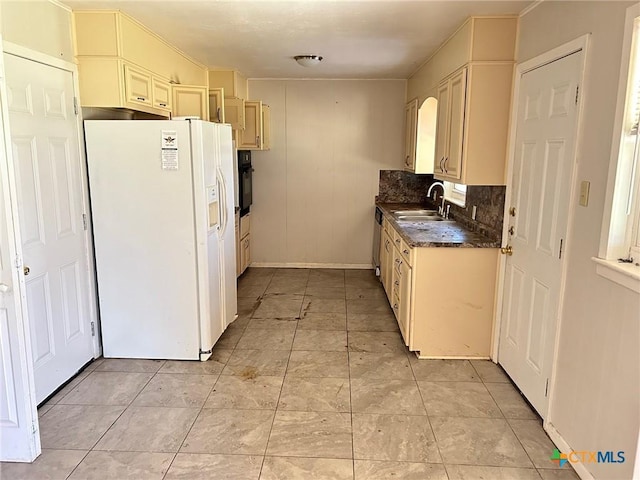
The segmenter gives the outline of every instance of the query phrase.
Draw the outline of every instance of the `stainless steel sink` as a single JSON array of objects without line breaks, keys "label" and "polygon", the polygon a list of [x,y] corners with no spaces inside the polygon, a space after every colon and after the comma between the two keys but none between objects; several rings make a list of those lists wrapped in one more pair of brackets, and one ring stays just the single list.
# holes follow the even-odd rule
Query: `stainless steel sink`
[{"label": "stainless steel sink", "polygon": [[434,210],[417,209],[415,210],[401,210],[393,212],[393,215],[397,217],[404,216],[410,216],[433,217],[437,217],[438,213]]},{"label": "stainless steel sink", "polygon": [[435,216],[425,215],[397,215],[397,222],[438,222],[447,221],[451,222],[451,220],[446,220],[443,218],[436,215]]}]

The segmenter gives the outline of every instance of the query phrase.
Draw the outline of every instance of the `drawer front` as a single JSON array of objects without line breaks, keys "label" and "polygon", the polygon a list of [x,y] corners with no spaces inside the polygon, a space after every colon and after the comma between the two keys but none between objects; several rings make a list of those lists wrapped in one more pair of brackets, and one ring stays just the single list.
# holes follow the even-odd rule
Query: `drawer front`
[{"label": "drawer front", "polygon": [[382,226],[384,231],[387,232],[392,232],[390,224],[386,217],[383,217]]},{"label": "drawer front", "polygon": [[240,237],[241,239],[245,237],[249,232],[250,234],[250,214],[246,214],[246,215],[240,218]]},{"label": "drawer front", "polygon": [[397,321],[400,317],[400,301],[398,297],[394,295],[392,295],[391,304],[392,309]]},{"label": "drawer front", "polygon": [[413,249],[410,247],[408,245],[404,240],[405,239],[401,239],[400,248],[400,252],[402,256],[408,264],[408,265],[412,265],[412,257]]},{"label": "drawer front", "polygon": [[393,232],[394,246],[399,250],[401,249],[402,239],[399,233],[394,229],[393,228]]}]

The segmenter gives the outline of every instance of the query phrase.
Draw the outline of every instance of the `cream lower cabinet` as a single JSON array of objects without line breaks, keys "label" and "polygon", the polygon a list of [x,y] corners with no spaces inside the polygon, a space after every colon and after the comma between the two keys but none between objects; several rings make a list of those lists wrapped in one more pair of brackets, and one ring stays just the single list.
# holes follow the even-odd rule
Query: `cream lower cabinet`
[{"label": "cream lower cabinet", "polygon": [[[498,255],[498,249],[476,248],[409,247],[396,230],[390,225],[390,231],[381,233],[381,254],[393,258],[391,267],[382,266],[383,284],[406,345],[421,358],[489,358],[491,348]],[[391,245],[392,253],[388,254],[384,247],[387,240]]]},{"label": "cream lower cabinet", "polygon": [[239,254],[239,271],[238,275],[241,275],[247,269],[251,262],[251,251],[250,228],[250,214],[247,214],[239,219],[239,242],[238,246]]}]

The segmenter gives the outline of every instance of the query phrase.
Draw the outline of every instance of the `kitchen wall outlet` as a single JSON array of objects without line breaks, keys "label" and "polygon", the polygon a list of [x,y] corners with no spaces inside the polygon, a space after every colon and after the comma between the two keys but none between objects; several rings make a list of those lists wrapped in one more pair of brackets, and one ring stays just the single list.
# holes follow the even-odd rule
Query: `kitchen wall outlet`
[{"label": "kitchen wall outlet", "polygon": [[471,216],[472,220],[476,220],[477,210],[477,206],[473,205],[475,206],[472,206],[472,214]]},{"label": "kitchen wall outlet", "polygon": [[582,181],[580,186],[580,190],[579,205],[584,207],[588,206],[590,183],[589,181]]}]

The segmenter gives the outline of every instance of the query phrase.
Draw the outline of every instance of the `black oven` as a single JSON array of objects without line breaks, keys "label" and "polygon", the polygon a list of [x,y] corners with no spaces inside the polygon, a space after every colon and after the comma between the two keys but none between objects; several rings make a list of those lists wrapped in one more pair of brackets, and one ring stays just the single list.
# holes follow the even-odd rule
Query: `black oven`
[{"label": "black oven", "polygon": [[241,217],[249,213],[252,202],[252,175],[253,169],[251,163],[251,151],[243,150],[238,150],[238,166],[240,213]]}]

